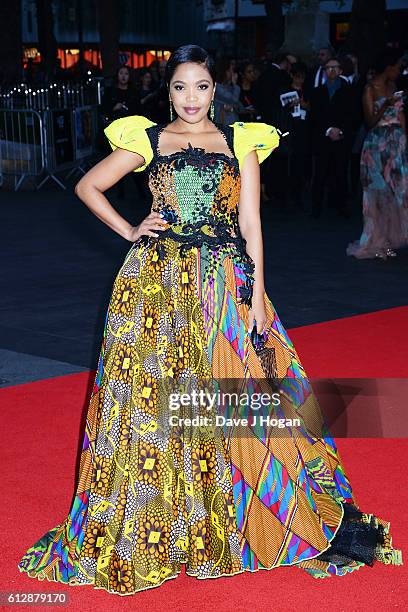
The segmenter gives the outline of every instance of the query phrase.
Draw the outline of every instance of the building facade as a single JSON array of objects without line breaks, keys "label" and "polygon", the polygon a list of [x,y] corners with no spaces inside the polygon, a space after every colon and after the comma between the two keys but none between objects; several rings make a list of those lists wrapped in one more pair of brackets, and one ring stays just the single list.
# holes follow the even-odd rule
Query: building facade
[{"label": "building facade", "polygon": [[[127,60],[128,64],[135,68],[149,65],[153,61],[167,56],[171,50],[182,44],[194,43],[206,46],[208,39],[203,13],[204,6],[201,0],[117,0],[120,19],[120,37],[121,61]],[[78,61],[80,35],[78,21],[82,22],[82,35],[85,61],[100,68],[99,36],[97,24],[97,11],[96,0],[57,0],[53,3],[54,31],[58,46],[58,52],[63,68],[70,68]],[[26,57],[39,59],[37,46],[38,42],[36,7],[36,0],[22,0],[23,7],[22,16],[22,31]]]},{"label": "building facade", "polygon": [[[204,0],[204,14],[212,46],[222,50],[226,50],[233,56],[237,50],[239,57],[250,57],[263,55],[268,45],[268,37],[264,0]],[[320,11],[321,15],[317,21],[315,31],[313,32],[314,46],[324,43],[330,43],[334,48],[338,48],[344,43],[350,28],[352,0],[309,0],[309,6],[314,4],[314,11]],[[407,39],[408,25],[408,0],[387,0],[387,25],[388,41],[393,42],[401,42]],[[291,19],[296,23],[295,27],[299,28],[299,23],[293,17],[293,13],[297,8],[296,0],[290,5],[283,0],[283,12],[286,22],[286,27]],[[239,45],[235,43],[238,39]]]}]

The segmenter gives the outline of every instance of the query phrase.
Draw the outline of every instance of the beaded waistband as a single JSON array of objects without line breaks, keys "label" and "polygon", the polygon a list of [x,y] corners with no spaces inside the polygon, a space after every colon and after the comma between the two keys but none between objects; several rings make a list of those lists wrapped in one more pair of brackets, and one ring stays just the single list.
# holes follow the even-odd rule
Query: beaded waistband
[{"label": "beaded waistband", "polygon": [[167,228],[161,231],[159,237],[169,237],[177,241],[193,246],[200,246],[204,243],[216,245],[221,245],[225,242],[233,242],[241,245],[243,239],[237,226],[236,230],[233,225],[220,221],[211,222],[181,223],[169,223]]},{"label": "beaded waistband", "polygon": [[246,251],[246,241],[239,231],[239,226],[236,230],[231,224],[218,221],[204,223],[200,222],[195,223],[171,224],[164,230],[160,230],[157,237],[144,235],[134,244],[157,245],[158,259],[164,258],[164,239],[169,238],[180,243],[179,250],[181,256],[185,255],[187,251],[194,247],[199,248],[205,244],[215,251],[232,255],[234,262],[241,270],[244,276],[239,292],[242,302],[251,305],[252,297],[252,288],[254,281],[253,273],[255,268],[253,260]]},{"label": "beaded waistband", "polygon": [[239,230],[238,225],[236,228],[232,225],[221,221],[205,222],[201,222],[192,223],[169,223],[165,229],[158,231],[159,236],[153,237],[144,235],[139,240],[146,244],[148,238],[150,242],[160,241],[165,238],[170,238],[181,243],[181,252],[193,247],[201,247],[204,243],[215,248],[229,245],[233,245],[240,250],[245,251],[245,246],[246,242]]}]

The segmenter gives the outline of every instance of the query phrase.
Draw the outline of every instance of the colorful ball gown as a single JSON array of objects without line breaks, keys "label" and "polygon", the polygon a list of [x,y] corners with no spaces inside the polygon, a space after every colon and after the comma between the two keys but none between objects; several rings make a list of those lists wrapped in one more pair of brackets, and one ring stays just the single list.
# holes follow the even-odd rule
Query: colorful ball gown
[{"label": "colorful ball gown", "polygon": [[[266,293],[265,300],[268,324],[262,337],[255,328],[248,332],[248,312],[251,305],[254,263],[246,251],[238,223],[241,166],[246,155],[255,149],[261,163],[279,144],[279,134],[268,124],[235,122],[232,126],[218,127],[225,138],[231,155],[190,146],[166,156],[160,153],[159,138],[163,128],[140,116],[117,119],[105,131],[113,148],[120,147],[143,155],[148,172],[154,211],[160,211],[169,224],[157,237],[143,236],[132,245],[116,277],[107,314],[99,362],[87,414],[76,495],[68,516],[39,540],[23,555],[18,568],[30,576],[75,585],[91,585],[123,596],[157,586],[179,574],[184,563],[186,574],[204,579],[295,564],[315,577],[345,574],[377,560],[387,564],[401,564],[401,553],[393,548],[387,522],[358,510],[335,444],[327,429],[298,355]],[[272,425],[237,424],[232,427],[190,427],[187,422],[168,425],[170,385],[194,384],[198,389],[203,381],[219,391],[229,381],[240,381],[249,392],[279,388],[280,404],[267,406],[267,412],[278,419],[299,418],[281,430]]]}]

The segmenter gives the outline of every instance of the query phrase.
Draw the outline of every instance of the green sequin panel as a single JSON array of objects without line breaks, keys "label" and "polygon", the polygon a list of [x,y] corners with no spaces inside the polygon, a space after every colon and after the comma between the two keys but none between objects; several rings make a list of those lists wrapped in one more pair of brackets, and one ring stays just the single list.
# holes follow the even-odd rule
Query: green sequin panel
[{"label": "green sequin panel", "polygon": [[207,216],[211,210],[214,199],[223,171],[223,164],[221,161],[206,168],[202,167],[198,168],[191,164],[187,164],[182,168],[175,169],[174,176],[174,180],[181,217],[181,222],[195,222],[201,220],[203,216]]}]

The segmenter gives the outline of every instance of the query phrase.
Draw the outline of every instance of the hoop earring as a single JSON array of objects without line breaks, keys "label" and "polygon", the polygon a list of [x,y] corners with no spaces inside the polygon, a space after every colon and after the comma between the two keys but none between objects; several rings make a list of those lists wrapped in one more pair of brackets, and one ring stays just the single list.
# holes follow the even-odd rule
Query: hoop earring
[{"label": "hoop earring", "polygon": [[215,109],[214,100],[211,101],[210,110],[210,117],[213,122],[215,114]]},{"label": "hoop earring", "polygon": [[172,101],[170,97],[169,98],[169,105],[170,117],[170,121],[172,122],[174,118],[173,107]]}]

